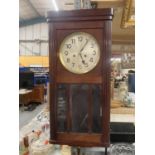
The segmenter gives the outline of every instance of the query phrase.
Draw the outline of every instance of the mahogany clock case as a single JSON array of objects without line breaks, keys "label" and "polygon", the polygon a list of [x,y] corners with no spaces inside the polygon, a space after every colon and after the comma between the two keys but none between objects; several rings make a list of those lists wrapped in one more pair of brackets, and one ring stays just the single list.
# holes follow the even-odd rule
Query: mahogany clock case
[{"label": "mahogany clock case", "polygon": [[[110,67],[111,45],[111,25],[113,13],[112,9],[94,9],[90,10],[79,10],[69,11],[49,12],[47,17],[49,24],[49,48],[50,70],[50,76],[51,80],[50,87],[50,120],[51,134],[50,141],[51,143],[64,144],[79,146],[109,146],[110,142],[109,130],[110,110]],[[60,61],[59,56],[59,49],[60,45],[64,38],[75,32],[85,32],[91,34],[97,41],[100,46],[100,58],[99,62],[95,68],[89,72],[84,74],[75,74],[68,71],[64,68]],[[81,127],[81,129],[76,126],[76,120],[82,116],[82,112],[79,111],[85,111],[81,122],[85,121],[85,129]],[[59,107],[59,99],[63,99],[64,101],[63,107],[64,111],[59,115],[60,110]],[[97,120],[99,122],[98,128],[95,132],[94,120]],[[80,102],[76,103],[77,95],[81,95],[82,97],[78,96]],[[95,92],[98,99],[94,96]],[[75,114],[76,109],[79,113]],[[60,98],[59,94],[63,95]]]}]

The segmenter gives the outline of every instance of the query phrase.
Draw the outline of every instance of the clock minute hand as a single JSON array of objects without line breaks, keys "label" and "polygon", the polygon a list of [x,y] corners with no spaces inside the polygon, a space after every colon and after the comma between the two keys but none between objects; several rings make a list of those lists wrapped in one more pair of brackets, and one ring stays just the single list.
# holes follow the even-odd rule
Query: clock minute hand
[{"label": "clock minute hand", "polygon": [[81,53],[87,44],[88,42],[88,39],[82,48],[81,49],[80,51]]}]

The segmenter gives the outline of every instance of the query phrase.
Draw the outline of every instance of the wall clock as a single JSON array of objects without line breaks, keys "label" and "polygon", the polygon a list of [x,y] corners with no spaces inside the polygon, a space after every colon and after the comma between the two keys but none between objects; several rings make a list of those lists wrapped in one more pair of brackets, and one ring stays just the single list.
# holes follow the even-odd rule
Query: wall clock
[{"label": "wall clock", "polygon": [[111,43],[111,26],[113,13],[113,9],[87,9],[85,10],[62,11],[56,12],[48,12],[47,17],[49,24],[49,44],[50,80],[51,78],[50,87],[50,142],[54,144],[65,144],[73,146],[109,146],[110,142],[109,133],[110,107],[110,65]]}]

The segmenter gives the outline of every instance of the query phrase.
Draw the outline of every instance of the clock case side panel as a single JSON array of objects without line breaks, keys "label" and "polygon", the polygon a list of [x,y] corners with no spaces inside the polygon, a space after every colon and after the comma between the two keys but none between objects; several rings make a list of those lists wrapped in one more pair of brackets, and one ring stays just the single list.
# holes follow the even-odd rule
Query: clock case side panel
[{"label": "clock case side panel", "polygon": [[102,106],[103,115],[102,121],[104,131],[103,129],[103,131],[102,140],[106,146],[109,146],[110,144],[110,88],[111,70],[111,64],[110,60],[111,56],[111,47],[112,43],[111,39],[112,25],[112,21],[107,21],[105,22],[104,23],[104,27],[105,27],[103,36],[104,35],[106,39],[104,41],[104,48],[105,50],[103,58],[104,60],[102,65],[104,65],[102,72],[102,90],[103,88],[102,93],[103,97]]},{"label": "clock case side panel", "polygon": [[57,92],[56,75],[56,70],[57,66],[56,68],[57,63],[56,62],[57,58],[56,51],[56,33],[55,35],[56,31],[55,28],[54,23],[49,23],[49,67],[50,83],[50,88],[49,90],[50,94],[49,92],[50,97],[49,101],[50,115],[50,139],[55,140],[56,140],[56,134],[57,128],[56,123],[57,125],[56,120],[57,120],[56,115],[57,117],[56,110],[57,112],[56,107],[56,98]]}]

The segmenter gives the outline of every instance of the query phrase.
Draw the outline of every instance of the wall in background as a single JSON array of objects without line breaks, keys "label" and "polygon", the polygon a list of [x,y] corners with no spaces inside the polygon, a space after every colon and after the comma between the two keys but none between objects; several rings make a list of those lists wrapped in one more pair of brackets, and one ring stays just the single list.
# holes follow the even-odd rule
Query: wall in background
[{"label": "wall in background", "polygon": [[32,25],[28,26],[22,27],[19,29],[19,52],[20,56],[48,56],[48,27],[47,23],[41,23]]}]

